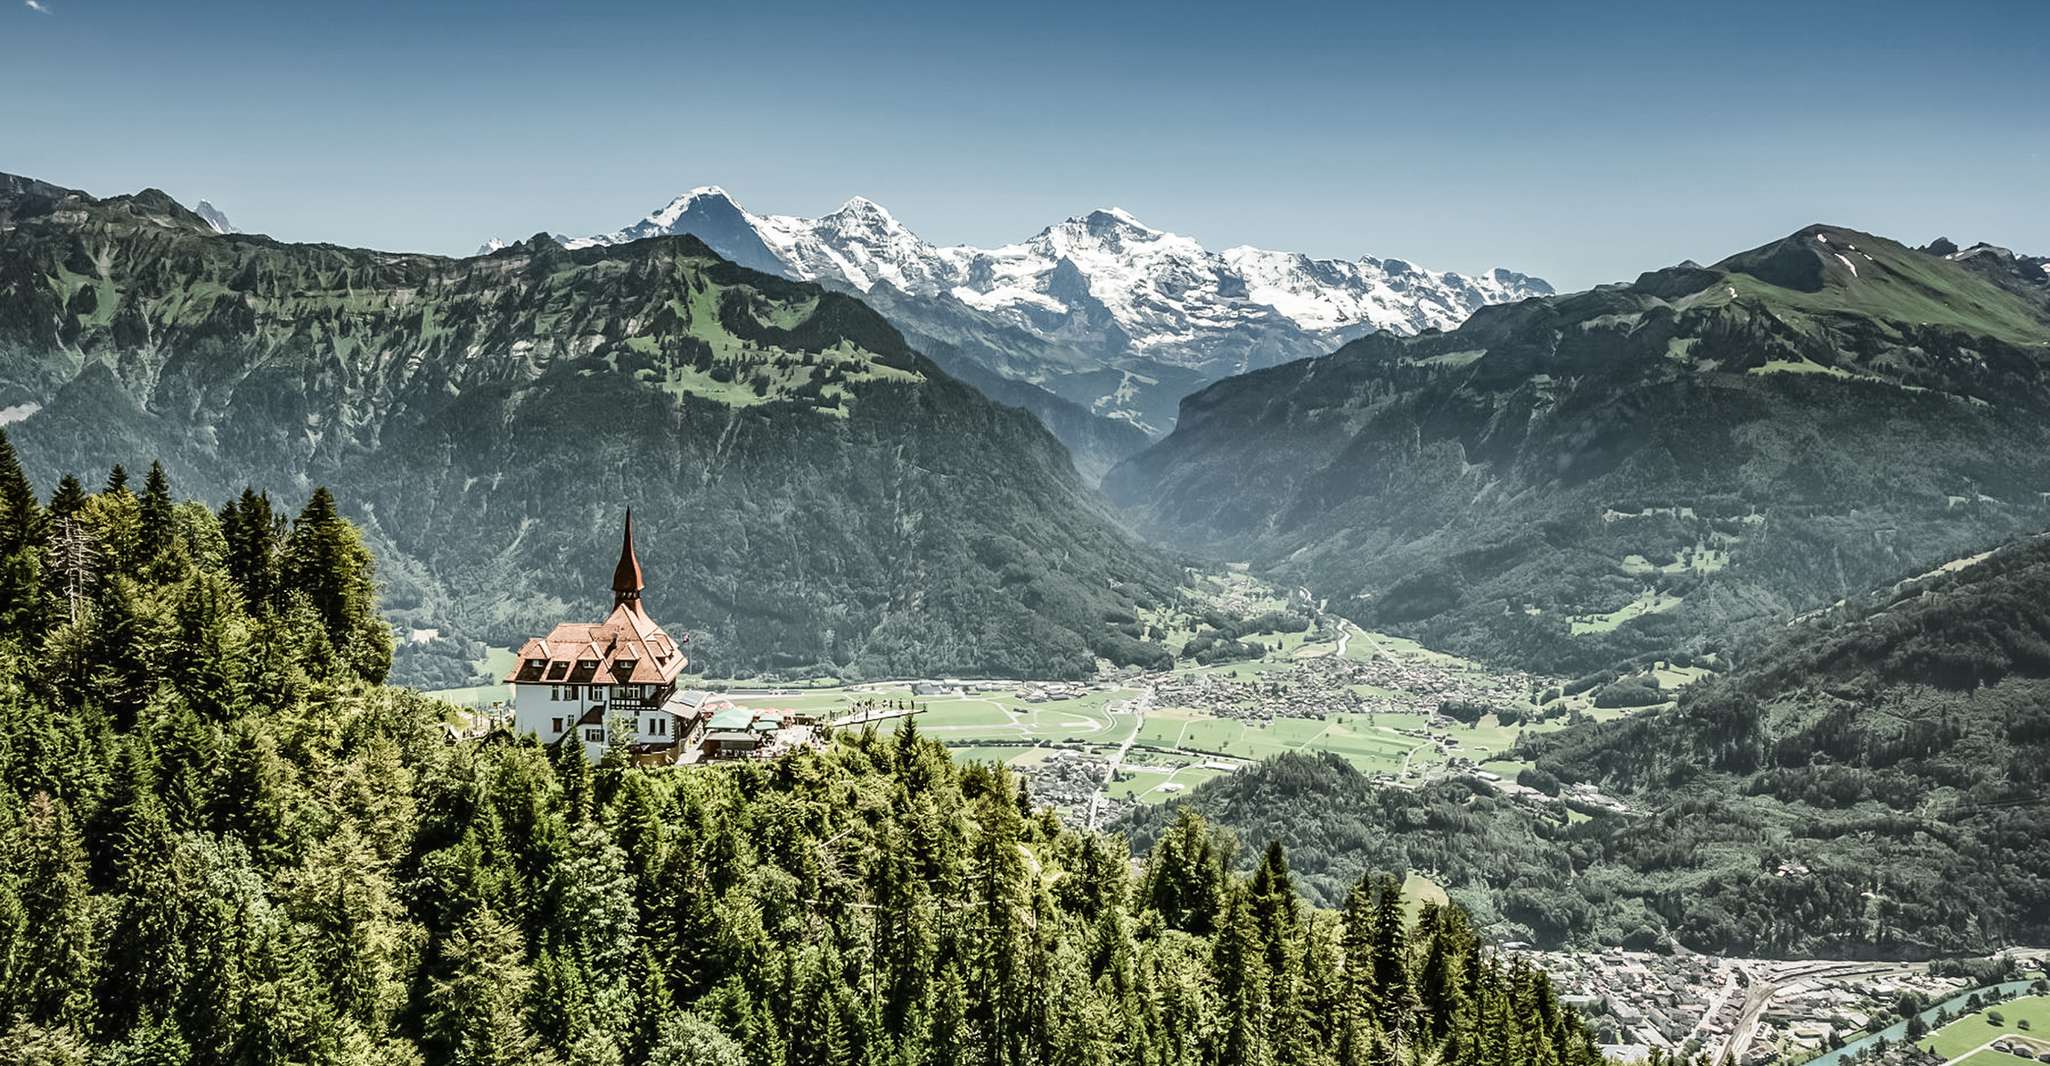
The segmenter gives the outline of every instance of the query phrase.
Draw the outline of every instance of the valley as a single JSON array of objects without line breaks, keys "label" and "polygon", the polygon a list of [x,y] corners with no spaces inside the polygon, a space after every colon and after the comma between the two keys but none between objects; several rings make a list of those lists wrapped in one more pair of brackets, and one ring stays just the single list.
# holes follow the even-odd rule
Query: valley
[{"label": "valley", "polygon": [[661,4],[155,5],[26,0],[2,8],[0,208],[0,1066],[2050,1066],[2050,265],[2041,80],[2050,3],[1830,4]]},{"label": "valley", "polygon": [[[1566,679],[1500,671],[1322,614],[1299,593],[1291,597],[1233,569],[1197,579],[1178,607],[1152,612],[1143,639],[1160,642],[1182,657],[1173,670],[1113,669],[1092,680],[1058,681],[950,678],[779,686],[743,679],[692,677],[687,684],[763,711],[803,713],[858,729],[872,707],[916,712],[876,723],[885,733],[909,726],[963,760],[1001,762],[1029,782],[1035,801],[1091,825],[1109,825],[1135,806],[1165,803],[1204,783],[1285,753],[1331,753],[1379,783],[1410,789],[1454,778],[1484,783],[1512,795],[1537,795],[1513,780],[1527,765],[1509,757],[1519,741],[1581,721],[1607,721],[1645,708],[1597,708],[1593,690],[1560,697]],[[1208,627],[1207,618],[1239,632],[1247,658],[1202,665],[1185,655]],[[427,694],[487,716],[507,698],[503,683],[429,690]],[[495,650],[472,665],[480,675],[504,674],[512,653]],[[1674,690],[1703,672],[1660,668]],[[1607,802],[1592,789],[1585,802]]]}]

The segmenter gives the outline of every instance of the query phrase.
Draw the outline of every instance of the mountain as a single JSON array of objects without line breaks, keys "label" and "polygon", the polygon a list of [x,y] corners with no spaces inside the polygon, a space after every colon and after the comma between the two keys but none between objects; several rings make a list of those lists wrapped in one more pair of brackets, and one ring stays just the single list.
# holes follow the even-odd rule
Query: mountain
[{"label": "mountain", "polygon": [[542,235],[481,258],[453,259],[217,234],[203,219],[156,190],[105,199],[12,176],[0,180],[0,409],[29,412],[7,427],[34,477],[161,459],[182,490],[221,500],[247,483],[295,497],[322,483],[361,508],[356,517],[384,559],[385,604],[403,621],[505,643],[601,608],[621,510],[635,508],[654,609],[674,628],[696,634],[694,660],[722,674],[762,669],[892,675],[1084,673],[1100,655],[1122,659],[1132,642],[1107,622],[1171,589],[1179,572],[1123,533],[1050,435],[1028,414],[989,400],[943,372],[858,299],[736,266],[690,236],[568,250]]},{"label": "mountain", "polygon": [[1922,249],[1943,256],[2039,306],[2050,308],[2050,257],[2019,255],[2007,248],[1981,243],[1960,250],[1954,243],[1943,238]]},{"label": "mountain", "polygon": [[1637,654],[1711,651],[1728,639],[1874,583],[2050,524],[2050,310],[1957,260],[1840,227],[1818,225],[1709,267],[1682,265],[1594,291],[1481,309],[1458,331],[1414,337],[1372,334],[1335,353],[1229,379],[1186,399],[1174,434],[1109,474],[1104,487],[1146,533],[1181,547],[1243,561],[1332,597],[1334,611],[1465,654],[1557,670],[1597,668]]},{"label": "mountain", "polygon": [[1563,783],[1592,782],[1613,794],[1667,805],[1659,822],[1636,830],[1638,848],[1649,852],[1651,838],[1703,840],[1668,876],[1695,886],[1697,940],[1740,937],[1794,949],[1802,941],[1874,944],[1895,953],[1932,954],[2041,941],[2050,934],[2050,857],[2041,846],[2045,787],[2050,780],[2050,537],[2037,536],[1871,592],[1772,636],[1727,674],[1690,690],[1670,709],[1539,737],[1520,754]]},{"label": "mountain", "polygon": [[230,221],[226,215],[207,200],[201,199],[192,210],[216,232],[224,234],[241,232]]},{"label": "mountain", "polygon": [[1171,426],[1177,399],[1208,380],[1325,351],[1373,329],[1407,333],[1455,327],[1480,305],[1552,293],[1543,281],[1499,268],[1476,278],[1425,270],[1397,259],[1320,260],[1297,254],[1241,247],[1214,253],[1186,237],[1151,228],[1120,209],[1096,211],[1048,227],[1026,241],[991,249],[932,245],[870,199],[856,197],[831,214],[813,218],[747,213],[718,187],[701,187],[618,232],[564,241],[571,247],[619,244],[655,235],[690,233],[741,264],[863,294],[925,351],[936,341],[998,373],[1030,382],[1157,436]]}]

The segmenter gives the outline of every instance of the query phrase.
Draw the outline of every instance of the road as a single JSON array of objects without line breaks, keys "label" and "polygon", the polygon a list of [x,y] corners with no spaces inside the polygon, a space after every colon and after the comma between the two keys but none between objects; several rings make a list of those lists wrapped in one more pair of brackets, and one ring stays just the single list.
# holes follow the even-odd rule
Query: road
[{"label": "road", "polygon": [[1736,967],[1724,966],[1724,985],[1710,1002],[1687,1039],[1692,1040],[1703,1035],[1704,1031],[1721,1012],[1736,988],[1738,979]]},{"label": "road", "polygon": [[1091,830],[1097,829],[1102,804],[1124,760],[1135,743],[1143,725],[1147,711],[1151,708],[1155,693],[1154,686],[1148,685],[1141,693],[1125,703],[1132,714],[1133,720],[1131,731],[1108,762],[1102,787],[1092,793],[1086,826]]},{"label": "road", "polygon": [[1731,1066],[1742,1062],[1776,986],[1760,978],[1755,978],[1748,992],[1744,1009],[1732,1031],[1731,1038],[1714,1058],[1714,1062]]}]

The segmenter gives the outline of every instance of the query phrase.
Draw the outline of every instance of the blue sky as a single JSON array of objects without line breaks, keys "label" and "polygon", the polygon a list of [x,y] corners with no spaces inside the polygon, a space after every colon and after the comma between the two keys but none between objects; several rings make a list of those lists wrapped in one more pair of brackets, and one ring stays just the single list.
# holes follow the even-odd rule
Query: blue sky
[{"label": "blue sky", "polygon": [[1822,220],[1919,242],[1941,235],[2050,252],[2050,2],[1699,3],[1008,4],[250,3],[0,0],[0,168],[107,195],[155,185],[188,202],[208,197],[246,228],[286,239],[466,254],[485,237],[617,229],[692,185],[720,183],[753,211],[816,214],[866,194],[934,242],[1004,243],[1091,208],[1114,205],[1218,249],[1243,242],[1328,256],[1391,255],[1445,270],[1507,265],[1577,288],[1691,257],[1705,262]]}]

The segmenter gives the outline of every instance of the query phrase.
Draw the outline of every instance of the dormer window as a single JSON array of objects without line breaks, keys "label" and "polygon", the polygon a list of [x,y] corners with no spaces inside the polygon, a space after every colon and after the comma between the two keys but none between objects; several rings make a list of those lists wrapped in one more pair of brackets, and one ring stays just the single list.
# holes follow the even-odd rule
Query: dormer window
[{"label": "dormer window", "polygon": [[547,677],[552,681],[558,681],[564,678],[567,674],[569,667],[568,662],[555,662],[549,666]]}]

